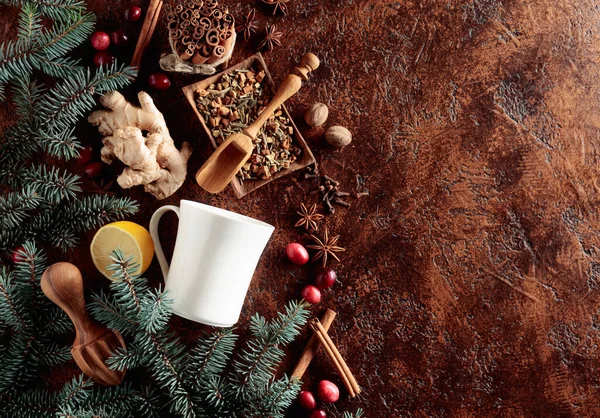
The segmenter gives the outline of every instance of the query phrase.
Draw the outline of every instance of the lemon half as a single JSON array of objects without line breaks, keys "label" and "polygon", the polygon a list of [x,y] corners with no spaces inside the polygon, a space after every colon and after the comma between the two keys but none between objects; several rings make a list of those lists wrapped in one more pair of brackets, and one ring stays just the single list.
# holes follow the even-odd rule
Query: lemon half
[{"label": "lemon half", "polygon": [[91,257],[97,269],[106,277],[110,279],[114,273],[106,268],[115,262],[110,258],[114,249],[122,248],[126,257],[133,256],[133,260],[141,266],[141,271],[136,272],[138,275],[144,273],[149,267],[154,255],[154,248],[153,241],[148,231],[142,226],[130,221],[120,221],[108,224],[99,229],[95,235],[90,246]]}]

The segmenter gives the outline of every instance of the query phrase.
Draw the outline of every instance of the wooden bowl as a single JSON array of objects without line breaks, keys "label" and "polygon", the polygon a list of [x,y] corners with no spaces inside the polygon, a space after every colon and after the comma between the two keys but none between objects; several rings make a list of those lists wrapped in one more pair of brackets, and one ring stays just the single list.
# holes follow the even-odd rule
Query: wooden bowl
[{"label": "wooden bowl", "polygon": [[[282,104],[282,109],[294,130],[293,139],[293,143],[302,150],[300,157],[287,168],[274,174],[269,179],[241,180],[238,175],[232,180],[231,184],[237,197],[242,198],[247,194],[272,181],[295,171],[317,163],[307,144],[290,116],[286,107]],[[270,74],[261,54],[257,53],[243,61],[219,73],[199,82],[183,87],[183,91],[192,108],[197,115],[212,145],[216,149],[218,145],[210,130],[196,106],[195,99],[195,91],[199,88],[205,89],[212,84],[216,82],[223,74],[227,74],[239,69],[248,69],[253,66],[256,69],[264,69],[265,75],[263,82],[270,89],[272,94],[276,91],[273,80]]]}]

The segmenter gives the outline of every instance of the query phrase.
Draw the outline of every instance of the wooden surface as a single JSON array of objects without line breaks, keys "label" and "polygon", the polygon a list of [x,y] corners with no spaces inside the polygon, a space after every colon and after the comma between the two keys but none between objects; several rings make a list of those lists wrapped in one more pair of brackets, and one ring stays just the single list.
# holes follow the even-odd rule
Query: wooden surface
[{"label": "wooden surface", "polygon": [[[337,269],[339,281],[314,310],[319,318],[328,306],[338,313],[330,333],[364,390],[357,400],[342,399],[329,410],[333,412],[365,407],[368,417],[600,417],[598,356],[600,348],[600,216],[600,119],[599,80],[600,10],[593,0],[350,0],[342,1],[290,0],[288,17],[275,17],[257,1],[227,2],[238,19],[254,4],[258,9],[260,31],[269,20],[285,33],[283,45],[264,57],[277,84],[300,54],[310,50],[321,58],[321,66],[297,95],[287,105],[325,173],[341,181],[341,191],[369,192],[369,196],[349,199],[352,206],[326,218],[332,233],[341,233],[340,244],[347,248]],[[293,226],[300,203],[316,199],[306,193],[316,185],[291,173],[238,201],[231,190],[213,197],[196,186],[193,176],[212,149],[180,89],[200,78],[178,75],[169,91],[151,93],[177,143],[189,139],[195,148],[188,167],[189,177],[180,191],[161,203],[137,189],[124,192],[142,202],[140,213],[131,220],[147,225],[155,208],[187,198],[239,212],[276,225],[276,231],[260,262],[244,306],[241,326],[255,311],[270,317],[310,281],[312,274],[285,261],[283,248],[287,242],[307,239]],[[324,144],[323,129],[309,130],[302,120],[303,112],[316,100],[330,106],[329,124],[346,125],[355,136],[351,145],[338,153]],[[121,24],[122,4],[93,0],[90,7],[99,14],[98,27],[113,30]],[[91,287],[107,281],[93,268],[87,247],[92,236],[66,258],[78,261]],[[142,81],[157,68],[158,53],[169,51],[163,26],[158,28],[143,65]],[[322,352],[304,374],[311,389],[322,377],[342,384]],[[171,321],[180,336],[191,344],[202,327],[177,317]],[[291,371],[308,338],[308,332],[290,347],[286,371]],[[248,45],[239,38],[232,64],[252,54],[257,39]],[[12,13],[0,16],[0,36],[6,39],[15,32]],[[165,243],[173,243],[177,220],[169,214],[163,219]],[[98,146],[98,134],[83,121],[76,134]],[[154,262],[147,274],[158,285],[160,270]],[[90,63],[91,47],[79,52]],[[288,416],[303,416],[293,409]]]}]

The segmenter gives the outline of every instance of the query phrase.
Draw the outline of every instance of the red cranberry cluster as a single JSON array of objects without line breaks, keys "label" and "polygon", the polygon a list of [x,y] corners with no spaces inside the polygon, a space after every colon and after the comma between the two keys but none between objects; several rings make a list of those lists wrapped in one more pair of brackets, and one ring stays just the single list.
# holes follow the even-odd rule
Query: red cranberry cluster
[{"label": "red cranberry cluster", "polygon": [[[307,410],[312,411],[309,416],[311,418],[326,418],[327,414],[322,408],[317,409],[317,400],[312,392],[308,391],[301,391],[298,396],[298,404],[303,408]],[[317,389],[317,397],[324,403],[331,403],[336,402],[339,398],[340,393],[337,385],[327,380],[323,380],[319,382]]]},{"label": "red cranberry cluster", "polygon": [[[315,285],[307,285],[302,291],[302,297],[308,302],[312,304],[320,303],[321,298],[321,290],[329,288],[334,284],[337,278],[336,272],[332,269],[328,267],[319,267],[315,277]],[[289,243],[286,248],[286,255],[291,262],[297,265],[303,265],[307,263],[309,259],[309,254],[305,247],[298,243]]]}]

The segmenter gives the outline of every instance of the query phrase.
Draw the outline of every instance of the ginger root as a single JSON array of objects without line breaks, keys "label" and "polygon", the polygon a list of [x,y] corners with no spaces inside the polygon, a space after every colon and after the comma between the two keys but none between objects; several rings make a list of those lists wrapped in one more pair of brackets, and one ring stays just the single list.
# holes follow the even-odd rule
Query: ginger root
[{"label": "ginger root", "polygon": [[[192,152],[192,147],[187,141],[182,144],[181,151],[177,150],[170,135],[163,116],[155,106],[151,97],[143,91],[137,94],[141,107],[131,105],[119,92],[113,91],[101,96],[100,103],[109,110],[101,110],[91,113],[87,120],[93,125],[98,127],[99,133],[104,136],[101,157],[105,163],[110,164],[117,159],[121,161],[127,166],[117,180],[118,184],[124,189],[144,184],[144,189],[160,200],[172,195],[183,183],[187,174],[187,162]],[[148,135],[144,137],[142,131],[147,131]]]}]

